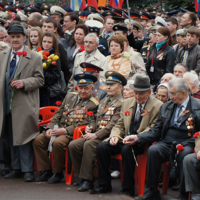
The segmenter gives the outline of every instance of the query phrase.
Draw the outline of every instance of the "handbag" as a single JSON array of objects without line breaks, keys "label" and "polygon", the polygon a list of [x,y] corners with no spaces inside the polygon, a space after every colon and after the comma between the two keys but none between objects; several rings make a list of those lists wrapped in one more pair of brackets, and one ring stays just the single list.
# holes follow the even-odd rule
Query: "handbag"
[{"label": "handbag", "polygon": [[64,95],[66,95],[67,91],[66,83],[65,81],[64,74],[61,70],[60,75],[60,77],[58,81],[54,84],[50,86],[49,87],[50,97],[55,97],[61,94]]}]

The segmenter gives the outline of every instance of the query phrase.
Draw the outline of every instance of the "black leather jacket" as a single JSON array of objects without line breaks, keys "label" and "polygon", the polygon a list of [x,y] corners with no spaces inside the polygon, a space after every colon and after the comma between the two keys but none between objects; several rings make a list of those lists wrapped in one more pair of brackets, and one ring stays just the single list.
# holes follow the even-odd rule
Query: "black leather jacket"
[{"label": "black leather jacket", "polygon": [[[160,113],[157,121],[154,127],[149,130],[149,131],[142,134],[138,134],[139,142],[139,144],[143,145],[146,144],[151,144],[156,141],[162,140],[164,137],[168,129],[170,122],[171,117],[173,113],[174,107],[175,104],[174,104],[172,100],[170,100],[161,106]],[[191,103],[191,111],[193,118],[193,120],[192,120],[195,127],[195,131],[192,134],[196,133],[195,132],[200,130],[200,105],[199,101],[192,97],[190,97],[190,99],[188,103]],[[194,146],[195,144],[195,138],[191,136],[191,138],[180,143],[183,144],[185,147],[185,145],[189,145]]]},{"label": "black leather jacket", "polygon": [[[174,66],[176,58],[175,55],[174,49],[168,45],[163,49],[163,51],[157,55],[157,54],[160,51],[157,51],[155,44],[151,48],[148,60],[146,64],[146,69],[148,76],[149,74],[151,84],[156,85],[164,74],[167,73],[173,73]],[[154,54],[155,61],[154,59],[153,65],[154,67],[154,72],[151,72],[150,67],[151,69],[153,53]],[[156,58],[155,58],[156,54],[157,56]]]}]

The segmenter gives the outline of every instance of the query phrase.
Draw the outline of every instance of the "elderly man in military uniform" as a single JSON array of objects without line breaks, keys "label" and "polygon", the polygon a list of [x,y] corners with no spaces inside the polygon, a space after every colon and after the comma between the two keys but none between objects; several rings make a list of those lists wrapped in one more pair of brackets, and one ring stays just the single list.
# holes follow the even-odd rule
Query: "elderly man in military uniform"
[{"label": "elderly man in military uniform", "polygon": [[[78,94],[71,93],[67,94],[63,101],[61,106],[56,113],[44,133],[37,136],[34,141],[33,144],[35,155],[39,171],[43,171],[41,176],[35,180],[38,182],[47,181],[50,183],[57,183],[61,181],[64,177],[63,172],[63,168],[65,161],[65,152],[70,140],[73,135],[74,129],[79,126],[83,125],[88,124],[89,121],[87,116],[87,112],[90,111],[96,113],[99,102],[91,95],[93,88],[93,83],[97,81],[97,79],[95,76],[88,74],[78,74],[73,77],[78,83]],[[52,177],[52,171],[49,160],[47,149],[53,152],[54,162],[53,173]]]},{"label": "elderly man in military uniform", "polygon": [[79,65],[83,68],[83,72],[89,74],[91,74],[97,77],[97,81],[94,84],[94,88],[92,92],[93,97],[98,101],[102,100],[105,96],[106,98],[107,93],[105,85],[99,80],[99,72],[102,71],[103,71],[103,69],[97,66],[90,63],[84,62]]},{"label": "elderly man in military uniform", "polygon": [[105,138],[109,136],[112,128],[117,122],[120,117],[120,113],[123,100],[121,94],[122,86],[126,85],[127,82],[124,76],[116,72],[112,71],[108,71],[105,75],[106,79],[106,85],[108,97],[101,100],[99,106],[97,113],[96,120],[93,120],[91,126],[87,126],[85,131],[85,135],[77,140],[70,142],[69,148],[75,173],[79,175],[80,180],[79,187],[78,191],[82,192],[93,188],[93,174],[94,162],[96,158],[96,149],[98,144],[102,142]]},{"label": "elderly man in military uniform", "polygon": [[105,72],[108,71],[108,62],[105,56],[102,55],[98,49],[99,42],[99,38],[94,34],[93,33],[89,33],[84,39],[84,45],[85,51],[78,54],[77,54],[74,62],[74,66],[72,75],[69,81],[68,88],[68,92],[72,92],[73,91],[76,84],[73,78],[74,75],[83,72],[82,68],[80,67],[80,63],[85,62],[91,63],[96,65],[102,68],[105,71],[100,72],[100,79],[103,83],[105,80]]},{"label": "elderly man in military uniform", "polygon": [[140,76],[138,75],[135,80],[133,87],[135,97],[127,99],[123,102],[119,120],[112,130],[109,138],[106,139],[105,142],[100,143],[97,148],[97,152],[98,172],[99,176],[98,180],[99,186],[95,189],[91,191],[92,194],[107,193],[112,191],[111,180],[109,169],[110,164],[111,160],[111,156],[118,154],[122,154],[123,170],[123,182],[122,189],[120,193],[126,195],[134,196],[134,186],[135,182],[134,177],[135,166],[137,162],[135,157],[140,154],[143,154],[145,145],[134,145],[132,141],[133,134],[141,135],[155,125],[159,112],[162,102],[158,100],[151,96],[151,92],[150,81],[147,76]]}]

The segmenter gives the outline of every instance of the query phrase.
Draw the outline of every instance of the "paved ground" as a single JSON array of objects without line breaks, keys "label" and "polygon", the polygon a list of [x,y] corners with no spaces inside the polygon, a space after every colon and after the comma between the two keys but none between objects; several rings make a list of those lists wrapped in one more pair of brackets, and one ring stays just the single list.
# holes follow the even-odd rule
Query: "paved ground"
[{"label": "paved ground", "polygon": [[[27,183],[23,182],[23,179],[7,180],[0,176],[0,200],[59,200],[93,200],[110,199],[112,200],[121,199],[123,198],[117,194],[121,189],[120,179],[113,180],[112,183],[113,188],[113,192],[109,194],[97,195],[91,195],[87,192],[82,193],[77,191],[78,188],[74,186],[69,185],[65,185],[64,179],[62,183],[56,184],[54,185],[46,183],[35,183],[37,182]],[[178,192],[174,192],[170,190],[168,190],[168,195],[164,195],[162,196],[162,200],[174,200],[178,196]],[[39,176],[38,172],[34,175]],[[78,180],[75,176],[74,181]],[[96,180],[95,185],[96,186],[97,185],[97,181]],[[122,199],[129,199],[125,197]]]},{"label": "paved ground", "polygon": [[[95,195],[91,195],[87,192],[81,193],[76,190],[79,188],[71,185],[65,185],[64,179],[62,183],[56,184],[54,185],[46,183],[35,183],[37,182],[27,183],[23,182],[23,179],[7,180],[0,176],[0,200],[53,200],[57,199],[62,200],[86,200],[84,199],[90,200],[111,199],[115,199],[119,197],[118,193],[121,189],[120,179],[118,179],[112,180],[113,192],[109,194]],[[170,190],[169,190],[167,195],[163,195],[162,198],[164,200],[171,200],[176,199],[177,195],[178,197],[178,192],[174,192]],[[79,180],[75,176],[74,181],[75,181]],[[35,173],[36,176],[39,176],[39,173]],[[96,180],[95,185],[96,186],[97,185],[97,181]],[[136,195],[137,193],[137,188],[136,190]],[[126,197],[122,199],[127,199]]]}]

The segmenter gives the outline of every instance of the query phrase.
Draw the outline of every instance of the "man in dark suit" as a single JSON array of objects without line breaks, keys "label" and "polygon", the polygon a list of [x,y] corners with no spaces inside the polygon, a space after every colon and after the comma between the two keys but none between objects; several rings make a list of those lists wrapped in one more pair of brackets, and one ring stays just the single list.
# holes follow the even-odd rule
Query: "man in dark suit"
[{"label": "man in dark suit", "polygon": [[200,103],[195,99],[188,94],[188,86],[186,82],[183,78],[175,78],[169,82],[169,89],[171,101],[169,101],[161,106],[160,114],[157,122],[155,126],[147,132],[143,134],[139,135],[135,135],[134,141],[141,145],[145,143],[149,143],[150,144],[157,141],[157,143],[149,147],[148,151],[147,162],[147,173],[148,175],[146,185],[147,188],[151,188],[144,195],[138,198],[138,200],[161,200],[161,196],[158,189],[158,179],[162,163],[170,160],[170,153],[173,140],[184,146],[183,150],[177,153],[177,159],[179,170],[180,184],[179,195],[178,199],[184,200],[188,199],[188,194],[185,190],[185,185],[183,169],[183,160],[186,155],[192,153],[194,149],[195,144],[193,136],[195,130],[200,130],[199,119],[200,121]]}]

